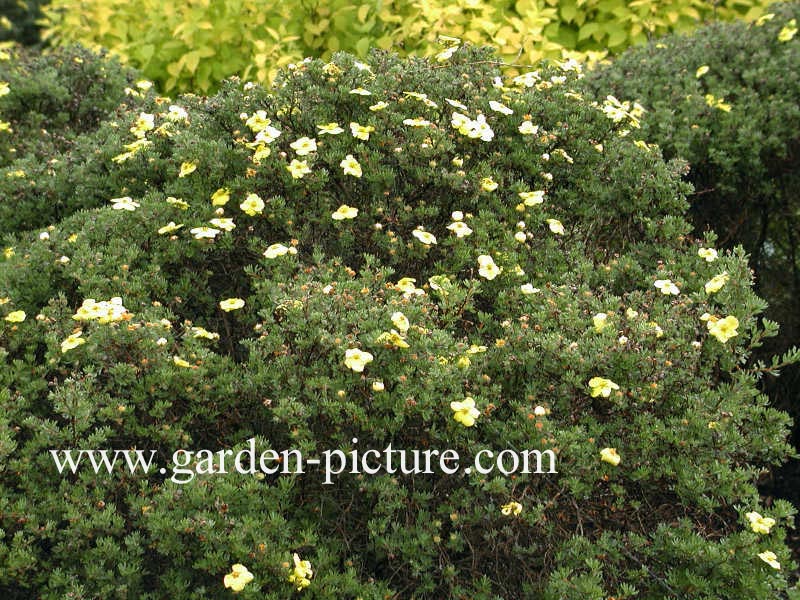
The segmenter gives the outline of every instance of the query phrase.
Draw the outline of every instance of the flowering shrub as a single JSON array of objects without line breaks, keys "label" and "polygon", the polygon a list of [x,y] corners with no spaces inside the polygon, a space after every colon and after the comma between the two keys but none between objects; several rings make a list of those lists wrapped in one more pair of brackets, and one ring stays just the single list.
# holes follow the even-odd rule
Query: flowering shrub
[{"label": "flowering shrub", "polygon": [[[754,483],[760,473],[785,459],[788,419],[759,396],[746,357],[775,327],[757,319],[765,304],[754,295],[744,253],[719,251],[710,262],[714,238],[690,239],[680,164],[663,162],[658,150],[636,140],[640,108],[627,102],[591,103],[576,91],[579,67],[571,62],[508,78],[497,71],[490,54],[461,47],[443,63],[372,53],[366,63],[339,53],[330,62],[308,61],[282,74],[272,90],[231,80],[211,99],[186,96],[172,102],[147,93],[142,106],[119,116],[70,153],[73,164],[104,156],[105,198],[87,198],[84,209],[47,227],[10,237],[0,265],[0,531],[0,591],[50,598],[195,598],[199,597],[418,598],[797,598],[785,574],[794,567],[784,541],[795,511],[787,502],[761,503]],[[534,474],[470,471],[406,474],[379,467],[372,472],[236,473],[198,454],[177,480],[169,471],[58,474],[50,450],[134,447],[169,457],[178,448],[244,451],[252,444],[262,450],[298,449],[307,457],[393,450],[453,450],[466,460],[487,452],[534,450],[556,462]],[[728,277],[710,294],[704,286],[724,272]]]},{"label": "flowering shrub", "polygon": [[[47,225],[70,211],[64,203],[65,190],[71,188],[77,196],[85,192],[80,180],[88,180],[87,174],[90,164],[75,165],[69,150],[117,112],[121,103],[130,108],[138,99],[125,95],[125,89],[135,88],[135,73],[114,60],[109,60],[79,47],[68,47],[44,55],[19,48],[0,51],[0,232],[14,231]],[[102,178],[95,164],[95,175],[88,184],[93,186]],[[84,150],[81,154],[85,163],[91,163]],[[89,145],[96,149],[98,141],[93,137]]]},{"label": "flowering shrub", "polygon": [[[641,138],[658,144],[666,158],[681,157],[690,163],[686,178],[694,185],[690,213],[697,230],[714,229],[726,247],[744,245],[756,274],[756,290],[771,304],[766,315],[781,323],[781,336],[766,343],[757,357],[768,362],[769,356],[787,351],[800,340],[800,226],[800,138],[800,75],[796,66],[800,63],[799,4],[773,4],[765,16],[750,25],[743,23],[719,24],[700,30],[690,37],[671,36],[622,55],[611,65],[587,76],[588,87],[601,99],[610,93],[641,102],[649,111],[642,120]],[[765,382],[775,403],[800,418],[797,392],[800,387],[800,368],[786,369],[778,381],[770,378]],[[797,482],[787,484],[788,489],[798,490]]]},{"label": "flowering shrub", "polygon": [[[348,51],[364,58],[370,48],[401,49],[408,54],[450,56],[461,39],[476,45],[492,44],[507,61],[531,65],[546,57],[559,58],[566,54],[599,57],[668,32],[686,32],[711,19],[756,18],[763,13],[770,0],[726,0],[719,2],[684,0],[630,3],[623,0],[390,0],[336,0],[265,2],[261,0],[233,0],[171,4],[155,0],[120,1],[96,0],[53,0],[44,10],[44,39],[53,45],[80,42],[90,47],[107,47],[168,91],[216,90],[221,79],[233,75],[265,82],[276,74],[277,69],[310,56],[328,59],[337,51]],[[441,34],[453,41],[444,51],[436,42]]]}]

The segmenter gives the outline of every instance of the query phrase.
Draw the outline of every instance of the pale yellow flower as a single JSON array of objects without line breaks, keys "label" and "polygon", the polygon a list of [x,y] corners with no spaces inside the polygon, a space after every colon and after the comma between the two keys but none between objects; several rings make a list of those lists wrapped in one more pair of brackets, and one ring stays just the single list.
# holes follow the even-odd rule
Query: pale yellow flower
[{"label": "pale yellow flower", "polygon": [[474,399],[470,397],[466,397],[463,401],[455,401],[450,403],[450,407],[454,412],[453,416],[456,421],[466,427],[471,427],[475,424],[476,420],[480,415],[480,413],[475,407],[475,403]]},{"label": "pale yellow flower", "polygon": [[127,197],[115,198],[111,199],[112,207],[115,210],[119,210],[134,211],[141,205],[131,199],[133,198],[125,196]]},{"label": "pale yellow flower", "polygon": [[376,343],[383,344],[389,347],[400,348],[405,349],[411,346],[406,342],[401,334],[393,329],[389,332],[383,332],[375,340]]},{"label": "pale yellow flower", "polygon": [[375,131],[375,128],[372,126],[363,126],[356,122],[351,122],[350,127],[352,135],[357,138],[365,141],[369,139],[370,133]]},{"label": "pale yellow flower", "polygon": [[536,135],[539,131],[539,126],[535,125],[531,122],[526,120],[522,122],[518,128],[519,132],[524,135]]},{"label": "pale yellow flower", "polygon": [[301,591],[305,588],[310,586],[313,573],[310,561],[306,560],[301,560],[298,554],[294,553],[293,556],[294,567],[287,580],[294,585],[297,591]]},{"label": "pale yellow flower", "polygon": [[291,143],[290,146],[298,156],[305,156],[317,150],[316,140],[308,137],[302,137]]},{"label": "pale yellow flower", "polygon": [[707,294],[716,293],[727,283],[730,278],[729,274],[726,272],[717,275],[707,282],[706,282],[704,287]]},{"label": "pale yellow flower", "polygon": [[436,237],[432,234],[421,229],[422,228],[418,228],[412,231],[412,235],[417,239],[423,244],[428,245],[437,244]]},{"label": "pale yellow flower", "polygon": [[230,194],[231,192],[229,188],[225,187],[224,188],[220,188],[212,194],[211,198],[213,206],[224,206],[230,199]]},{"label": "pale yellow flower", "polygon": [[515,501],[511,501],[501,507],[501,513],[506,516],[515,516],[520,514],[523,508],[521,504]]},{"label": "pale yellow flower", "polygon": [[246,585],[254,579],[253,574],[249,572],[249,570],[241,564],[234,564],[232,567],[231,573],[226,574],[223,579],[224,587],[230,589],[235,592],[239,592],[243,590]]},{"label": "pale yellow flower", "polygon": [[61,342],[61,352],[65,353],[81,345],[86,343],[86,340],[82,338],[82,333],[83,332],[79,331],[70,335],[66,339]]},{"label": "pale yellow flower", "polygon": [[293,247],[288,247],[280,243],[276,243],[271,245],[267,248],[263,254],[267,259],[272,259],[289,254],[296,254],[297,250]]},{"label": "pale yellow flower", "polygon": [[340,163],[340,168],[341,166],[345,175],[351,175],[358,178],[362,177],[362,169],[360,163],[356,160],[352,154],[348,154]]},{"label": "pale yellow flower", "polygon": [[489,280],[492,280],[498,276],[503,270],[495,264],[491,256],[487,255],[481,255],[478,257],[479,275]]},{"label": "pale yellow flower", "polygon": [[620,389],[619,385],[609,379],[598,377],[594,377],[589,380],[588,384],[590,388],[591,397],[596,397],[600,396],[608,398],[612,391]]},{"label": "pale yellow flower", "polygon": [[294,179],[300,179],[305,175],[312,172],[306,161],[300,161],[296,159],[293,159],[290,164],[285,167],[290,173]]},{"label": "pale yellow flower", "polygon": [[544,200],[545,192],[541,190],[537,190],[535,191],[519,192],[518,195],[523,201],[524,205],[529,206],[534,206],[538,204],[542,204]]},{"label": "pale yellow flower", "polygon": [[780,31],[777,39],[781,42],[787,42],[793,39],[797,33],[798,29],[796,19],[791,19]]},{"label": "pale yellow flower", "polygon": [[449,224],[446,228],[454,233],[458,238],[462,238],[470,235],[474,231],[467,225],[462,221],[456,221]]},{"label": "pale yellow flower", "polygon": [[10,312],[5,318],[5,321],[13,323],[19,323],[25,321],[26,317],[27,316],[25,312],[20,310]]},{"label": "pale yellow flower", "polygon": [[337,220],[341,220],[354,219],[358,214],[358,209],[353,207],[348,206],[343,204],[332,214],[332,219]]},{"label": "pale yellow flower", "polygon": [[565,232],[563,225],[559,220],[555,219],[545,219],[551,232],[558,235],[563,235]]},{"label": "pale yellow flower", "polygon": [[197,169],[197,162],[183,162],[180,167],[180,170],[178,176],[179,178],[183,178],[192,173]]},{"label": "pale yellow flower", "polygon": [[363,372],[366,365],[373,361],[373,355],[368,352],[362,351],[358,349],[347,349],[345,355],[345,365],[352,370],[359,373]]},{"label": "pale yellow flower", "polygon": [[593,320],[594,332],[601,333],[605,329],[608,324],[608,317],[607,313],[600,312],[593,316]]},{"label": "pale yellow flower", "polygon": [[771,529],[776,523],[775,519],[768,517],[764,517],[757,512],[746,512],[746,517],[749,521],[751,528],[755,533],[764,534],[764,535],[769,534]]},{"label": "pale yellow flower", "polygon": [[697,79],[708,73],[709,69],[710,69],[708,65],[703,65],[697,68],[695,75]]},{"label": "pale yellow flower", "polygon": [[214,218],[209,221],[211,224],[220,229],[228,232],[232,231],[236,226],[232,218]]},{"label": "pale yellow flower", "polygon": [[726,343],[730,339],[738,335],[737,329],[739,325],[738,319],[734,316],[728,316],[724,318],[715,320],[711,319],[707,320],[707,327],[710,334],[722,343]]},{"label": "pale yellow flower", "polygon": [[265,206],[264,202],[256,193],[250,193],[240,205],[240,209],[250,216],[262,213]]},{"label": "pale yellow flower", "polygon": [[391,316],[391,321],[399,331],[403,333],[407,332],[410,327],[410,323],[407,317],[401,311],[395,311]]},{"label": "pale yellow flower", "polygon": [[492,100],[489,103],[490,108],[494,111],[501,113],[505,115],[511,115],[514,111],[508,107],[496,101]]},{"label": "pale yellow flower", "polygon": [[680,290],[671,280],[668,279],[664,280],[656,280],[653,286],[660,290],[662,294],[667,295],[678,295],[680,292]]},{"label": "pale yellow flower", "polygon": [[615,448],[605,448],[600,451],[601,460],[610,464],[613,466],[617,466],[621,460],[620,456]]},{"label": "pale yellow flower", "polygon": [[771,567],[774,569],[779,570],[781,569],[781,564],[777,561],[777,557],[774,552],[770,551],[763,551],[765,552],[758,553],[757,556]]},{"label": "pale yellow flower", "polygon": [[326,123],[328,124],[317,125],[320,135],[326,134],[331,135],[337,135],[343,133],[344,129],[336,122]]},{"label": "pale yellow flower", "polygon": [[194,365],[193,365],[184,359],[179,356],[175,355],[173,357],[173,362],[176,366],[184,368],[194,368]]},{"label": "pale yellow flower", "polygon": [[228,298],[230,299],[223,300],[219,302],[219,306],[223,311],[228,312],[235,310],[240,309],[245,306],[245,301],[240,298]]},{"label": "pale yellow flower", "polygon": [[698,249],[698,256],[704,259],[708,262],[712,262],[718,258],[718,253],[715,249],[711,248],[704,248],[702,247]]},{"label": "pale yellow flower", "polygon": [[490,192],[495,190],[498,188],[498,184],[490,177],[483,177],[480,182],[480,186],[483,191]]},{"label": "pale yellow flower", "polygon": [[158,229],[157,232],[160,235],[162,235],[173,232],[183,227],[183,224],[176,224],[174,221],[170,221],[168,224]]},{"label": "pale yellow flower", "polygon": [[205,226],[199,226],[201,227],[192,228],[190,231],[196,239],[214,239],[220,232],[221,230]]}]

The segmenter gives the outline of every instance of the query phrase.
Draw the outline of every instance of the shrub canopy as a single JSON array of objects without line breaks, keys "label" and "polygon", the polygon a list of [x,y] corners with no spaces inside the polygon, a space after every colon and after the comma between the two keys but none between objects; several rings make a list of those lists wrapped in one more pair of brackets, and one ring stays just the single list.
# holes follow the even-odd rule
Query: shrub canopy
[{"label": "shrub canopy", "polygon": [[[226,581],[252,574],[242,597],[290,598],[300,586],[308,598],[649,598],[793,598],[785,573],[794,567],[783,541],[795,510],[785,501],[761,508],[755,482],[760,473],[785,459],[788,418],[768,405],[755,387],[758,371],[744,366],[751,351],[777,328],[757,318],[765,305],[755,294],[743,251],[713,253],[714,237],[690,238],[681,162],[665,162],[656,148],[638,140],[639,107],[621,102],[591,103],[576,90],[579,68],[570,62],[509,78],[500,73],[489,53],[462,47],[443,63],[373,52],[365,63],[343,53],[285,71],[271,89],[230,80],[215,97],[168,100],[145,91],[140,105],[106,122],[68,153],[73,165],[102,160],[103,171],[84,170],[86,195],[76,196],[68,178],[54,179],[54,193],[76,211],[51,225],[10,236],[0,266],[0,457],[0,592],[46,598],[222,598]],[[558,473],[374,473],[342,473],[327,485],[321,472],[270,475],[203,473],[177,484],[168,471],[57,474],[49,449],[154,449],[164,467],[175,449],[242,450],[252,437],[260,449],[298,449],[316,459],[331,451],[455,449],[466,467],[481,450],[553,451]]]}]

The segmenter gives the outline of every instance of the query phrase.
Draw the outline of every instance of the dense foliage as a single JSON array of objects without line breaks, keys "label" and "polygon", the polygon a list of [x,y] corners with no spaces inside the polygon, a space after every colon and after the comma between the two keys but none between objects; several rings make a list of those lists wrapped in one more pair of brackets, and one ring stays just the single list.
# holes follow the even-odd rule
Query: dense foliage
[{"label": "dense foliage", "polygon": [[769,0],[660,0],[656,2],[628,2],[624,0],[414,0],[366,1],[336,0],[272,2],[257,0],[199,1],[172,3],[155,0],[54,0],[46,9],[45,39],[54,44],[80,42],[90,47],[104,47],[118,54],[167,91],[207,91],[217,88],[222,78],[232,75],[265,82],[280,68],[308,56],[328,59],[336,51],[348,51],[364,58],[370,48],[392,49],[421,56],[442,52],[436,38],[443,35],[481,45],[497,46],[506,61],[533,64],[544,57],[561,58],[563,53],[596,55],[620,50],[666,32],[686,32],[711,19],[756,18],[763,12]]},{"label": "dense foliage", "polygon": [[[93,133],[117,113],[131,108],[138,102],[141,91],[136,85],[135,73],[117,62],[78,47],[68,47],[44,55],[19,48],[6,50],[0,58],[0,187],[0,233],[11,232],[45,226],[74,211],[74,206],[87,206],[96,195],[108,190],[102,183],[108,170],[102,156],[96,160],[92,153],[98,149],[98,139]],[[74,146],[82,146],[80,150],[72,152]]]},{"label": "dense foliage", "polygon": [[[84,170],[86,197],[76,196],[70,179],[53,179],[54,199],[73,207],[50,225],[8,237],[0,268],[0,589],[11,598],[225,598],[228,586],[247,598],[416,598],[421,599],[798,598],[784,574],[795,566],[783,541],[795,510],[785,501],[762,507],[754,483],[761,472],[786,459],[788,419],[756,391],[757,370],[743,367],[749,355],[777,326],[763,319],[744,253],[714,251],[714,235],[690,239],[681,162],[664,163],[658,149],[638,140],[639,106],[613,101],[590,103],[576,91],[576,63],[502,79],[487,53],[460,48],[445,62],[402,59],[378,51],[365,62],[337,53],[330,62],[306,61],[281,75],[272,90],[232,80],[210,99],[188,96],[171,101],[143,91],[140,105],[106,122],[62,158],[73,166],[103,160],[103,171]],[[453,474],[341,473],[327,482],[318,468],[299,474],[215,473],[206,459],[191,463],[194,473],[171,477],[170,455],[177,449],[243,450],[253,437],[259,451],[297,448],[309,459],[334,451],[455,449],[463,467]],[[94,473],[87,467],[58,474],[50,449],[136,449],[156,452],[166,471]],[[463,470],[481,450],[552,451],[557,473],[485,473]]]},{"label": "dense foliage", "polygon": [[[686,177],[696,189],[689,199],[696,230],[715,229],[724,247],[744,246],[756,275],[756,291],[769,302],[768,316],[781,323],[781,335],[765,345],[760,357],[785,351],[800,342],[800,74],[800,37],[797,33],[800,20],[800,3],[772,5],[770,13],[755,23],[718,24],[698,31],[691,37],[670,36],[648,46],[626,52],[609,66],[586,77],[589,88],[600,98],[610,93],[638,100],[649,111],[642,121],[642,138],[658,144],[666,158],[683,157],[691,165]],[[786,368],[779,379],[767,378],[766,385],[777,406],[788,410],[800,421],[800,368]],[[800,479],[789,488],[800,494]]]}]

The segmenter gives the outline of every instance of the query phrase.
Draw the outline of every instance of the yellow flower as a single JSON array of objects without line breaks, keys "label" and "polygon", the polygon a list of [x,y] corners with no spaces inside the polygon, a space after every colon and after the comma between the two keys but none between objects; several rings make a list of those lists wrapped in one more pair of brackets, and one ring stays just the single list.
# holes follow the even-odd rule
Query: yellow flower
[{"label": "yellow flower", "polygon": [[543,203],[544,199],[545,192],[541,190],[537,190],[538,191],[519,192],[518,195],[523,201],[524,205],[528,206],[532,206]]},{"label": "yellow flower", "polygon": [[21,310],[16,310],[18,311],[13,311],[6,316],[5,319],[8,322],[15,323],[19,323],[25,321],[26,317],[26,313]]},{"label": "yellow flower", "polygon": [[358,349],[348,349],[345,354],[345,365],[355,372],[361,373],[367,364],[373,361],[373,355],[368,352],[365,352]]},{"label": "yellow flower", "polygon": [[487,255],[481,255],[478,257],[479,275],[489,280],[492,280],[498,276],[503,270],[495,264],[491,256]]},{"label": "yellow flower", "polygon": [[521,292],[526,295],[534,294],[540,292],[540,289],[536,288],[531,284],[527,283],[520,286],[520,288]]},{"label": "yellow flower", "polygon": [[385,390],[385,386],[383,382],[379,380],[373,382],[371,387],[374,392],[382,392]]},{"label": "yellow flower", "polygon": [[407,332],[410,326],[409,319],[401,312],[396,310],[391,316],[391,320],[397,329],[403,333]]},{"label": "yellow flower", "polygon": [[470,235],[474,231],[467,225],[462,221],[456,221],[449,224],[446,228],[454,233],[459,238],[465,237]]},{"label": "yellow flower", "polygon": [[187,361],[180,357],[174,354],[173,359],[173,363],[177,366],[184,368],[194,368],[194,365],[193,365]]},{"label": "yellow flower", "polygon": [[383,101],[379,101],[379,102],[369,107],[369,110],[376,112],[382,110],[383,110],[389,106],[389,104]]},{"label": "yellow flower", "polygon": [[511,115],[514,111],[508,107],[496,101],[492,100],[489,103],[490,108],[494,111],[507,115]]},{"label": "yellow flower", "polygon": [[798,31],[796,19],[791,19],[780,31],[777,39],[781,42],[787,42],[794,38]]},{"label": "yellow flower", "polygon": [[356,160],[352,154],[348,154],[340,163],[340,168],[341,166],[345,175],[351,175],[358,178],[362,177],[362,169],[360,163]]},{"label": "yellow flower", "polygon": [[224,206],[230,199],[230,189],[226,187],[220,188],[212,194],[211,198],[213,206]]},{"label": "yellow flower", "polygon": [[306,137],[302,137],[289,145],[295,151],[298,156],[305,156],[317,150],[316,140],[314,139]]},{"label": "yellow flower", "polygon": [[615,448],[605,448],[600,451],[600,456],[602,461],[611,464],[612,466],[616,466],[620,463],[621,459]]},{"label": "yellow flower", "polygon": [[358,214],[358,209],[353,207],[348,206],[343,204],[332,214],[332,219],[337,220],[354,219]]},{"label": "yellow flower", "polygon": [[365,96],[369,96],[373,94],[369,91],[361,87],[359,87],[349,91],[350,94]]},{"label": "yellow flower", "polygon": [[664,280],[656,280],[653,286],[660,290],[662,294],[667,295],[677,295],[681,292],[679,289],[671,280],[668,279]]},{"label": "yellow flower", "polygon": [[372,126],[365,126],[361,125],[356,122],[351,122],[350,127],[352,135],[358,139],[365,140],[365,141],[369,139],[370,133],[375,131],[375,128]]},{"label": "yellow flower", "polygon": [[296,248],[292,247],[288,247],[280,243],[271,244],[263,254],[267,259],[272,259],[289,254],[296,254],[297,252]]},{"label": "yellow flower", "polygon": [[4,81],[0,81],[0,97],[4,96],[10,93],[10,87],[8,83]]},{"label": "yellow flower", "polygon": [[695,74],[696,78],[699,78],[706,74],[709,70],[709,66],[707,65],[702,65],[697,69]]},{"label": "yellow flower", "polygon": [[129,319],[131,315],[123,305],[121,297],[114,297],[107,301],[96,302],[93,298],[85,299],[73,317],[74,320],[98,320],[99,323],[104,324],[111,322],[116,322]]},{"label": "yellow flower", "polygon": [[340,134],[344,132],[344,128],[341,128],[339,124],[335,122],[325,124],[321,125],[317,125],[320,135],[327,134],[332,135],[336,135]]},{"label": "yellow flower", "polygon": [[253,216],[262,212],[265,205],[262,199],[256,193],[250,193],[240,205],[240,209],[250,216]]},{"label": "yellow flower", "polygon": [[498,184],[490,177],[485,177],[481,179],[480,184],[481,189],[487,192],[495,191],[498,187]]},{"label": "yellow flower", "polygon": [[775,13],[770,13],[763,15],[756,20],[755,23],[756,26],[763,26],[767,21],[771,20],[775,17]]},{"label": "yellow flower", "polygon": [[404,277],[399,280],[395,286],[398,291],[403,292],[404,296],[407,297],[414,295],[423,295],[425,294],[424,290],[418,289],[415,285],[416,279],[407,277]]},{"label": "yellow flower", "polygon": [[563,225],[559,220],[555,219],[545,219],[551,232],[555,233],[553,234],[563,235],[565,231]]},{"label": "yellow flower", "polygon": [[515,516],[520,514],[522,510],[522,505],[517,502],[513,501],[506,504],[501,507],[501,513],[506,516]]},{"label": "yellow flower", "polygon": [[248,118],[244,115],[246,119],[245,124],[255,133],[262,131],[268,127],[271,123],[271,120],[267,118],[267,113],[263,110],[258,110],[257,112]]},{"label": "yellow flower", "polygon": [[234,564],[232,567],[231,573],[226,574],[223,579],[224,587],[230,589],[235,592],[239,592],[243,590],[246,585],[254,579],[253,575],[247,568],[240,564]]},{"label": "yellow flower", "polygon": [[211,224],[220,229],[228,232],[232,231],[236,226],[232,218],[215,218],[210,220]]},{"label": "yellow flower", "polygon": [[219,306],[223,311],[228,312],[235,310],[240,309],[245,305],[245,301],[240,298],[230,298],[219,302]]},{"label": "yellow flower", "polygon": [[724,98],[717,99],[711,94],[706,94],[704,98],[706,102],[709,107],[716,108],[725,112],[731,112],[731,105],[724,102]]},{"label": "yellow flower", "polygon": [[166,202],[170,204],[174,205],[181,210],[186,210],[189,208],[189,204],[183,200],[171,196],[166,198]]},{"label": "yellow flower", "polygon": [[415,118],[408,118],[403,120],[403,124],[408,126],[415,127],[426,127],[431,125],[431,122],[420,117]]},{"label": "yellow flower", "polygon": [[61,342],[61,350],[63,354],[87,342],[86,340],[81,338],[83,332],[79,331],[70,335],[66,339]]},{"label": "yellow flower", "polygon": [[208,331],[202,327],[191,327],[192,338],[200,338],[212,340],[216,340],[220,337],[218,333],[213,333]]},{"label": "yellow flower", "polygon": [[457,401],[451,402],[450,406],[454,413],[454,419],[459,423],[466,427],[470,427],[474,425],[476,420],[480,415],[480,413],[475,407],[475,402],[473,398],[468,397],[463,401]]},{"label": "yellow flower", "polygon": [[306,174],[311,173],[311,170],[306,161],[300,161],[296,159],[293,159],[290,164],[285,167],[290,173],[294,179],[298,179],[302,178]]},{"label": "yellow flower", "polygon": [[757,512],[747,512],[746,516],[750,523],[751,528],[755,533],[764,534],[764,535],[769,534],[771,529],[776,523],[775,519],[767,517],[764,517]]},{"label": "yellow flower", "polygon": [[176,225],[174,221],[170,221],[168,224],[158,229],[157,234],[162,235],[173,232],[183,227],[183,224],[177,224]]},{"label": "yellow flower", "polygon": [[597,396],[609,397],[613,390],[620,390],[619,385],[609,379],[598,377],[594,377],[588,381],[589,388],[590,386],[591,397],[599,397]]},{"label": "yellow flower", "polygon": [[294,567],[292,573],[288,576],[288,581],[294,585],[297,591],[301,591],[310,585],[310,579],[313,575],[313,573],[310,561],[305,560],[301,560],[298,554],[294,552],[293,557]]},{"label": "yellow flower", "polygon": [[131,199],[133,198],[125,196],[127,197],[115,198],[111,199],[112,207],[115,210],[121,210],[134,211],[141,205]]},{"label": "yellow flower", "polygon": [[213,228],[205,226],[193,228],[190,231],[196,239],[214,239],[220,232],[220,230]]},{"label": "yellow flower", "polygon": [[181,178],[185,177],[195,171],[197,167],[197,162],[183,162],[180,167],[180,169],[178,177]]},{"label": "yellow flower", "polygon": [[757,554],[758,557],[774,569],[779,570],[781,569],[781,565],[777,560],[777,556],[771,551],[766,551]]},{"label": "yellow flower", "polygon": [[605,329],[608,324],[607,320],[609,316],[605,313],[600,312],[593,316],[593,324],[595,332],[600,333]]},{"label": "yellow flower", "polygon": [[418,239],[421,243],[426,245],[437,244],[436,237],[432,234],[421,229],[422,228],[418,228],[411,232],[413,236]]},{"label": "yellow flower", "polygon": [[380,343],[390,347],[401,348],[410,348],[409,344],[404,340],[402,335],[393,329],[389,332],[383,332],[375,339],[376,343]]},{"label": "yellow flower", "polygon": [[519,132],[524,135],[536,135],[539,131],[539,126],[533,124],[528,120],[522,122],[518,128]]},{"label": "yellow flower", "polygon": [[712,248],[704,248],[702,247],[698,249],[698,256],[704,259],[708,262],[712,262],[718,258],[718,254],[716,250]]},{"label": "yellow flower", "polygon": [[739,324],[738,319],[734,316],[728,316],[724,318],[716,320],[710,319],[707,322],[707,327],[710,334],[722,343],[726,343],[730,339],[738,335],[737,329]]},{"label": "yellow flower", "polygon": [[730,277],[727,272],[724,272],[715,276],[705,284],[705,290],[707,294],[716,293],[726,284]]},{"label": "yellow flower", "polygon": [[4,248],[3,253],[5,259],[9,259],[13,257],[15,253],[14,247],[8,247]]}]

